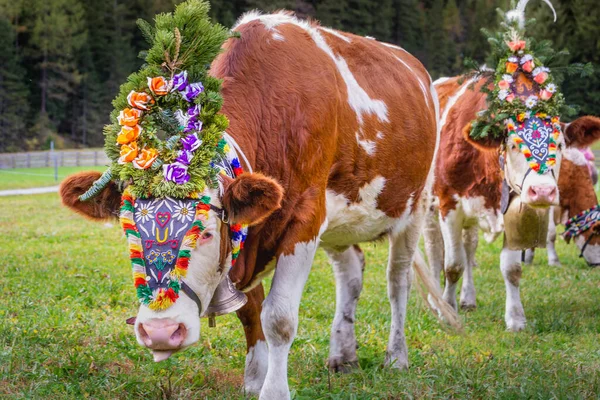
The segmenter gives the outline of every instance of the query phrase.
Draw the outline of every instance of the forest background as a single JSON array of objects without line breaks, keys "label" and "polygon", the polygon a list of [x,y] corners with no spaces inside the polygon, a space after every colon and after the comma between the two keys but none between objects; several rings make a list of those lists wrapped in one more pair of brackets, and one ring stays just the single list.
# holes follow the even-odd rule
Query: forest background
[{"label": "forest background", "polygon": [[[151,20],[156,13],[172,11],[178,0],[0,0],[0,152],[47,149],[53,140],[59,148],[98,146],[103,144],[102,128],[108,121],[112,100],[129,74],[138,69],[142,62],[137,54],[147,46],[136,25],[137,18]],[[435,78],[465,73],[464,58],[471,58],[483,64],[489,47],[480,28],[494,29],[498,23],[496,8],[508,9],[510,0],[212,0],[211,16],[217,21],[230,28],[243,12],[255,9],[266,11],[285,9],[294,11],[301,17],[312,17],[324,25],[361,35],[370,35],[381,41],[398,44],[419,58]],[[596,74],[585,78],[568,78],[561,86],[569,103],[579,107],[579,114],[600,115],[600,8],[597,0],[552,0],[558,14],[558,21],[552,24],[552,11],[541,2],[532,0],[527,9],[527,16],[537,18],[537,24],[528,33],[538,39],[550,39],[556,50],[568,49],[570,62],[593,62]]]}]

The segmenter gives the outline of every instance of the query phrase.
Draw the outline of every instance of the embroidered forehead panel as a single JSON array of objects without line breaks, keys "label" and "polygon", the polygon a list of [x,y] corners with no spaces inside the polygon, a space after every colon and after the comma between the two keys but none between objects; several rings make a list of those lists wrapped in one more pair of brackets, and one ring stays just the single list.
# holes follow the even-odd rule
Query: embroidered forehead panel
[{"label": "embroidered forehead panel", "polygon": [[517,115],[516,120],[512,118],[508,119],[506,123],[509,134],[509,138],[517,145],[519,149],[525,156],[531,169],[540,174],[548,172],[556,163],[557,142],[561,133],[560,126],[558,118],[548,118],[547,116],[539,114],[532,115],[529,113]]}]

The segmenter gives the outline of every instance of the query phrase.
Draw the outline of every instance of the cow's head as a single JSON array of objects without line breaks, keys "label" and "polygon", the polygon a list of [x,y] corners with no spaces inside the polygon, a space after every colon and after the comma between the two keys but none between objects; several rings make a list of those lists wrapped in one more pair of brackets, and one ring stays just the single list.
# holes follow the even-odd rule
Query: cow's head
[{"label": "cow's head", "polygon": [[[206,199],[210,198],[210,209],[203,216],[202,229],[198,236],[195,248],[190,252],[187,274],[183,280],[197,298],[196,301],[182,289],[179,293],[179,298],[167,308],[160,310],[141,304],[135,321],[135,333],[139,343],[152,350],[156,361],[164,359],[174,352],[194,344],[200,337],[200,325],[199,316],[205,312],[219,284],[229,272],[232,257],[229,224],[254,225],[262,222],[281,206],[283,195],[283,188],[272,179],[258,173],[244,173],[234,179],[224,177],[222,198],[217,190],[207,189],[204,193]],[[87,191],[100,174],[96,172],[84,172],[68,177],[61,185],[60,194],[65,205],[94,220],[102,220],[118,217],[121,200],[121,194],[112,182],[96,196],[87,202],[81,202],[78,197]],[[223,214],[218,210],[224,210],[226,217],[224,221]]]},{"label": "cow's head", "polygon": [[[553,139],[554,143],[547,141],[541,151],[547,153],[552,150],[555,152],[553,166],[548,166],[548,173],[537,173],[533,170],[525,152],[520,147],[518,141],[514,140],[515,135],[507,134],[505,138],[489,138],[474,140],[470,137],[471,125],[466,126],[463,133],[466,140],[479,149],[499,151],[505,164],[503,168],[504,177],[510,188],[519,196],[522,203],[535,207],[544,208],[559,204],[558,181],[563,152],[567,145],[577,147],[585,147],[592,143],[600,137],[600,132],[597,125],[600,120],[594,117],[582,117],[570,124],[562,124],[562,134],[555,135]],[[549,122],[546,128],[548,134],[552,135],[552,123]],[[527,128],[527,120],[517,125]]]}]

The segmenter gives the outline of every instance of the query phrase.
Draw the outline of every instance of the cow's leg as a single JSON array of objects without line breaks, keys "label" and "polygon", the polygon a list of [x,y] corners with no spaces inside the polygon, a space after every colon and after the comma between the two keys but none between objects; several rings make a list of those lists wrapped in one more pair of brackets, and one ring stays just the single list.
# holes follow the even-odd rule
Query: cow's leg
[{"label": "cow's leg", "polygon": [[548,234],[547,239],[547,244],[548,264],[551,266],[560,266],[561,264],[555,248],[556,234],[556,226],[552,212],[550,218]]},{"label": "cow's leg", "polygon": [[258,286],[246,293],[248,301],[244,307],[237,311],[237,315],[241,322],[244,328],[247,344],[247,352],[244,377],[244,385],[246,393],[253,394],[259,394],[264,382],[267,371],[268,361],[268,351],[267,346],[262,328],[260,317],[262,306],[264,299],[264,290],[261,283]]},{"label": "cow's leg", "polygon": [[479,229],[477,225],[471,227],[463,230],[463,240],[466,256],[466,262],[461,291],[460,300],[460,305],[462,309],[469,310],[476,308],[476,292],[473,279],[473,270],[476,265],[475,256],[478,243],[478,233]]},{"label": "cow's leg", "polygon": [[412,272],[411,267],[421,231],[424,216],[422,210],[418,209],[412,217],[412,221],[403,232],[398,233],[393,231],[389,234],[389,256],[387,273],[388,287],[388,295],[391,306],[391,327],[385,364],[400,369],[408,369],[408,356],[405,333],[405,326],[406,311],[412,278]]},{"label": "cow's leg", "polygon": [[427,257],[434,279],[434,281],[441,293],[440,280],[444,264],[444,247],[442,234],[440,229],[440,225],[438,212],[434,210],[431,210],[426,213],[423,232],[424,246]]},{"label": "cow's leg", "polygon": [[458,282],[462,275],[467,262],[466,254],[462,238],[464,216],[461,209],[458,208],[449,212],[444,219],[443,217],[440,222],[444,245],[444,251],[445,263],[444,267],[446,280],[443,297],[446,302],[455,309],[457,310],[456,293]]},{"label": "cow's leg", "polygon": [[520,331],[525,328],[526,320],[523,307],[521,302],[519,285],[522,273],[521,260],[522,251],[518,250],[510,250],[506,247],[501,250],[501,256],[500,265],[506,288],[506,300],[505,319],[508,331]]},{"label": "cow's leg", "polygon": [[357,346],[354,325],[356,307],[361,292],[364,267],[364,256],[360,248],[356,244],[341,252],[330,250],[326,251],[332,262],[336,283],[336,311],[331,330],[330,350],[328,362],[329,368],[336,372],[346,372],[359,364],[356,352]]},{"label": "cow's leg", "polygon": [[525,249],[524,264],[528,265],[532,265],[535,257],[535,248]]},{"label": "cow's leg", "polygon": [[320,237],[320,233],[315,233],[313,239],[306,242],[297,242],[290,253],[284,253],[278,257],[270,291],[262,306],[261,321],[268,345],[268,368],[264,384],[260,394],[260,400],[278,400],[290,398],[287,374],[288,353],[297,331],[298,323],[298,313],[302,292],[309,274]]}]

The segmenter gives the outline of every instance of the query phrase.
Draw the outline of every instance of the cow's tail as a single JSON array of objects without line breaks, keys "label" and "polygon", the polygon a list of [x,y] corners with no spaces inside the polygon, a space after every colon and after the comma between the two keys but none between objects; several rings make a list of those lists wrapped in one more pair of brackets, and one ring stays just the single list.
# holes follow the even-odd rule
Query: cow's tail
[{"label": "cow's tail", "polygon": [[459,317],[456,311],[448,303],[443,300],[442,295],[434,280],[435,279],[429,267],[425,261],[420,249],[417,248],[413,263],[414,270],[423,286],[416,285],[419,292],[428,306],[439,320],[447,324],[458,331],[462,330],[462,325]]}]

